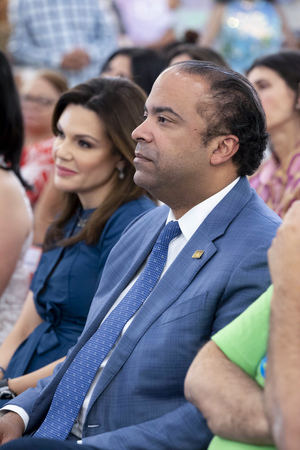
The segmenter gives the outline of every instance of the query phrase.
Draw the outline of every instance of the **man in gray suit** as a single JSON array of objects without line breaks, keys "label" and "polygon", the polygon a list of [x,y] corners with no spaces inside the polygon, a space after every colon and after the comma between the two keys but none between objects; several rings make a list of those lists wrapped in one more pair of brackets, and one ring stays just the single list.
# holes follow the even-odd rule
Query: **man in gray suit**
[{"label": "man in gray suit", "polygon": [[[266,254],[280,221],[248,185],[247,177],[259,166],[266,144],[265,118],[255,90],[243,76],[208,63],[192,61],[173,66],[162,73],[155,83],[145,106],[145,120],[132,134],[137,143],[135,165],[135,181],[166,204],[141,217],[131,224],[109,256],[82,335],[62,366],[48,379],[9,402],[0,421],[0,437],[3,444],[24,434],[34,434],[34,438],[20,439],[6,444],[3,449],[74,448],[80,439],[83,448],[114,449],[204,449],[212,436],[201,413],[184,398],[183,386],[185,374],[198,349],[218,330],[223,327],[248,306],[270,283]],[[176,234],[165,238],[168,227],[177,228]]]}]

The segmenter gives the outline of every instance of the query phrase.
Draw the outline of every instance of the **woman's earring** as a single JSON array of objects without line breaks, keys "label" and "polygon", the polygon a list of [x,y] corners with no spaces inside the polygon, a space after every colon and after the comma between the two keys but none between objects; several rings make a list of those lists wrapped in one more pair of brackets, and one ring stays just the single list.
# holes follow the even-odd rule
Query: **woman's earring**
[{"label": "woman's earring", "polygon": [[124,168],[117,168],[117,169],[119,173],[118,172],[118,177],[121,181],[122,180],[126,177],[125,176]]}]

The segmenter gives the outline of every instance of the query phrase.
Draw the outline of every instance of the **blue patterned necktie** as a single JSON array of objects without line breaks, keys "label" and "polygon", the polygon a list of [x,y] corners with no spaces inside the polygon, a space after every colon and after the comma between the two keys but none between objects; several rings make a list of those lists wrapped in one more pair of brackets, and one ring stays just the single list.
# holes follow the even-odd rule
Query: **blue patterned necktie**
[{"label": "blue patterned necktie", "polygon": [[138,310],[156,285],[163,271],[167,258],[169,242],[181,233],[177,220],[171,221],[162,230],[151,252],[144,268],[137,280],[132,287],[120,302],[112,311],[97,330],[79,351],[66,371],[57,387],[50,407],[46,417],[34,436],[39,438],[66,439],[69,434],[76,419],[89,388],[102,362],[114,346],[124,327],[129,320]]}]

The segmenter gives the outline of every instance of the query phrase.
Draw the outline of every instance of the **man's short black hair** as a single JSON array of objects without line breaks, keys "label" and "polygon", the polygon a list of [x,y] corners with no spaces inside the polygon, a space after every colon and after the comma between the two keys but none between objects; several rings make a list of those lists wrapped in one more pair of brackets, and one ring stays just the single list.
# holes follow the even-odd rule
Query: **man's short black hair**
[{"label": "man's short black hair", "polygon": [[232,159],[238,169],[238,176],[252,175],[260,165],[267,144],[268,136],[266,129],[266,125],[265,114],[258,96],[254,88],[246,78],[242,75],[229,69],[224,68],[212,63],[200,61],[186,61],[175,65],[176,69],[185,73],[202,77],[208,84],[210,91],[210,99],[204,102],[199,99],[199,105],[198,112],[206,119],[207,127],[204,143],[207,144],[212,138],[226,134],[232,134],[238,137],[239,141],[239,148]]}]

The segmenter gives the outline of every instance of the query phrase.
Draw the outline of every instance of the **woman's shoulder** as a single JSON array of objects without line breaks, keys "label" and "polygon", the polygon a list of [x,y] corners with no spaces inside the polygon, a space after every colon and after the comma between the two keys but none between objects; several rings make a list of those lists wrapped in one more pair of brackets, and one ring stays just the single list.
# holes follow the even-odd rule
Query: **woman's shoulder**
[{"label": "woman's shoulder", "polygon": [[11,201],[11,199],[19,200],[24,200],[24,190],[20,182],[15,174],[11,170],[0,169],[0,182],[1,188],[0,192],[1,198]]},{"label": "woman's shoulder", "polygon": [[0,169],[0,206],[2,210],[6,208],[15,214],[21,216],[25,221],[28,217],[28,222],[32,222],[32,212],[24,189],[16,175],[11,171]]},{"label": "woman's shoulder", "polygon": [[145,196],[142,196],[138,198],[122,204],[117,210],[114,214],[131,215],[133,214],[135,216],[143,213],[156,207],[157,206],[149,197]]},{"label": "woman's shoulder", "polygon": [[1,233],[4,233],[8,228],[12,234],[15,233],[22,238],[26,238],[32,230],[33,220],[33,215],[24,189],[14,172],[0,169],[0,201]]},{"label": "woman's shoulder", "polygon": [[122,233],[129,224],[136,219],[142,215],[148,212],[157,206],[149,197],[145,196],[141,196],[141,197],[122,204],[112,215],[105,225],[102,235],[102,239],[106,234],[113,234]]}]

